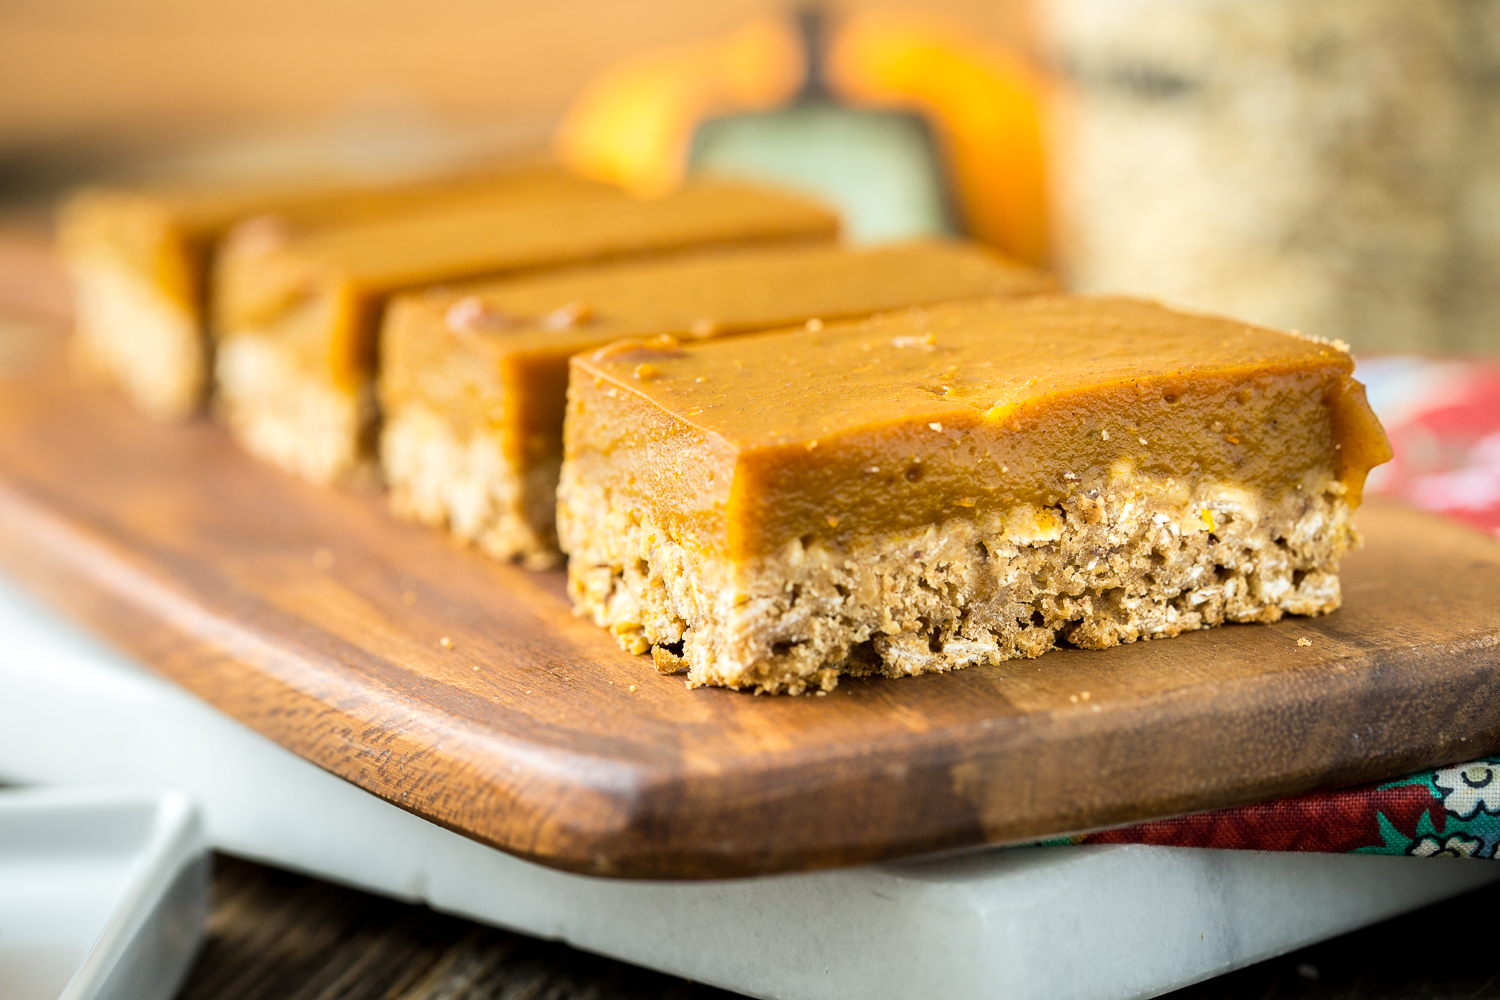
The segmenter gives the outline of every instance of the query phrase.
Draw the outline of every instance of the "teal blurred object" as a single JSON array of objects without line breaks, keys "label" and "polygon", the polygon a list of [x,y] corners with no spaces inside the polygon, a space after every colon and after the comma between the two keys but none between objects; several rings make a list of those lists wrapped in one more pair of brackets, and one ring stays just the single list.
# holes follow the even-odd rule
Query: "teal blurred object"
[{"label": "teal blurred object", "polygon": [[950,234],[957,232],[950,212],[941,159],[928,123],[917,114],[856,109],[839,104],[827,91],[823,71],[824,19],[819,11],[802,11],[799,20],[808,63],[804,87],[794,103],[774,111],[712,118],[699,125],[689,154],[689,171],[767,181],[820,198],[842,214],[848,241],[863,245]]}]

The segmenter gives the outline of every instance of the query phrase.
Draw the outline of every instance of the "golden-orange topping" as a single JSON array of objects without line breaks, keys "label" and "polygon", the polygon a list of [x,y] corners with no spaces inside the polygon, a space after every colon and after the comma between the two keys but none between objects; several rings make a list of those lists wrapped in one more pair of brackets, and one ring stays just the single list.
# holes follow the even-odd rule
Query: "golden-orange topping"
[{"label": "golden-orange topping", "polygon": [[[653,510],[698,546],[744,557],[807,534],[849,534],[930,523],[961,511],[979,514],[1025,503],[1047,506],[1121,467],[1183,482],[1208,479],[1277,493],[1337,479],[1357,505],[1367,470],[1390,457],[1385,437],[1352,377],[1353,360],[1338,346],[1226,319],[1178,312],[1131,299],[1047,297],[921,307],[868,320],[698,344],[616,346],[573,360],[572,408],[618,411],[616,418],[580,420],[569,431],[569,458],[631,446],[642,455],[682,446],[696,453],[697,474],[643,463],[630,471]],[[633,374],[644,363],[655,371],[649,380]]]},{"label": "golden-orange topping", "polygon": [[[666,260],[636,261],[512,279],[458,290],[448,295],[416,294],[393,302],[382,336],[381,399],[389,409],[419,398],[459,426],[503,427],[510,459],[523,467],[560,454],[568,356],[623,338],[646,339],[666,335],[688,340],[806,323],[809,327],[911,303],[980,296],[1033,294],[1055,289],[1052,277],[996,255],[975,244],[956,241],[923,241],[864,250],[817,244],[690,254]],[[650,364],[634,369],[636,378],[653,378]]]}]

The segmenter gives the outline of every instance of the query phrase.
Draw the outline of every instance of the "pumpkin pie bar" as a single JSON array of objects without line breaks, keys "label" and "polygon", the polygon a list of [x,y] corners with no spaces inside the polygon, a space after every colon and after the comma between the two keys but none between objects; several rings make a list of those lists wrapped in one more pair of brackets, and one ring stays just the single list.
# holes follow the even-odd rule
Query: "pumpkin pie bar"
[{"label": "pumpkin pie bar", "polygon": [[948,304],[860,321],[704,343],[625,341],[573,358],[557,525],[575,608],[611,630],[630,651],[653,650],[659,669],[686,669],[688,683],[781,692],[831,689],[841,673],[907,676],[1042,654],[1060,642],[1095,649],[1217,625],[1326,613],[1340,605],[1339,558],[1359,541],[1353,518],[1368,469],[1388,459],[1389,447],[1343,346],[1131,299],[1047,297]]},{"label": "pumpkin pie bar", "polygon": [[869,251],[822,245],[698,253],[675,259],[620,263],[478,286],[467,290],[406,296],[393,301],[382,333],[379,401],[383,415],[380,448],[382,470],[397,514],[447,528],[490,554],[540,568],[556,564],[555,512],[569,356],[625,337],[644,338],[665,335],[688,340],[866,315],[911,304],[966,297],[1016,295],[1054,290],[1050,277],[967,242],[920,242]]},{"label": "pumpkin pie bar", "polygon": [[252,453],[317,483],[357,477],[374,467],[377,336],[388,299],[395,293],[437,284],[692,247],[825,242],[837,236],[837,217],[806,200],[754,187],[725,182],[691,184],[665,197],[644,202],[608,188],[577,197],[496,200],[481,199],[349,225],[326,227],[278,241],[230,238],[219,262],[216,371],[221,409],[235,435]]},{"label": "pumpkin pie bar", "polygon": [[67,199],[59,215],[59,244],[74,282],[76,305],[75,353],[86,366],[122,386],[141,409],[163,419],[181,418],[196,412],[209,394],[210,352],[206,316],[212,256],[229,228],[246,219],[274,216],[280,226],[346,221],[484,192],[528,193],[607,190],[549,167],[539,165],[487,174],[386,184],[313,182],[275,186],[234,184],[88,188]]}]

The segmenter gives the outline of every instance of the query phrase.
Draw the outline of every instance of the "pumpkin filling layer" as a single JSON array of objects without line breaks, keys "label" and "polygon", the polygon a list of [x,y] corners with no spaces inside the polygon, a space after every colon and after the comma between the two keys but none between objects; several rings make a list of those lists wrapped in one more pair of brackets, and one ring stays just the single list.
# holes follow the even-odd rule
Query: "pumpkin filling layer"
[{"label": "pumpkin filling layer", "polygon": [[608,190],[572,178],[549,166],[516,167],[500,172],[418,178],[380,184],[362,180],[310,179],[269,184],[221,183],[84,189],[70,196],[59,215],[58,242],[77,288],[77,353],[84,362],[123,387],[140,407],[158,418],[182,418],[198,410],[209,393],[210,350],[206,309],[213,292],[209,266],[230,228],[245,222],[263,245],[268,235],[315,227],[338,225],[519,190]]},{"label": "pumpkin filling layer", "polygon": [[218,269],[216,372],[222,409],[241,441],[262,457],[317,482],[345,479],[373,466],[377,410],[374,403],[378,332],[391,294],[428,285],[706,245],[825,241],[837,234],[837,219],[802,199],[732,184],[696,184],[654,201],[638,201],[614,189],[570,179],[534,181],[364,223],[316,228],[281,240],[231,239]]},{"label": "pumpkin filling layer", "polygon": [[1051,278],[965,243],[924,242],[864,252],[823,245],[699,253],[663,260],[608,265],[400,298],[392,306],[381,339],[382,464],[397,513],[449,529],[499,558],[518,558],[534,568],[557,563],[554,511],[570,355],[623,338],[671,335],[688,341],[808,322],[818,324],[920,302],[990,295],[1017,295],[1051,290]]}]

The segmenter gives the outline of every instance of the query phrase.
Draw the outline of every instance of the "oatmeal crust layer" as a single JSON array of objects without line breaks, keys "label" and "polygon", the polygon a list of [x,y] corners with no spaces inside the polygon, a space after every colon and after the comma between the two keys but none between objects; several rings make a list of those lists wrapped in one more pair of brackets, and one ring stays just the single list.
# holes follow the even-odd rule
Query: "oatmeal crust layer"
[{"label": "oatmeal crust layer", "polygon": [[479,429],[462,439],[450,421],[423,406],[407,406],[386,420],[380,439],[381,467],[387,483],[393,511],[401,517],[446,530],[496,559],[520,561],[527,569],[542,570],[560,565],[554,522],[560,455],[534,465],[519,474],[505,454],[500,436]]},{"label": "oatmeal crust layer", "polygon": [[564,545],[572,554],[568,587],[577,607],[636,653],[658,648],[658,665],[687,671],[688,683],[791,693],[834,688],[839,674],[905,676],[1040,655],[1061,642],[1096,649],[1234,622],[1274,622],[1286,614],[1316,615],[1340,606],[1339,559],[1360,541],[1341,482],[1311,481],[1278,502],[1226,484],[1188,486],[1127,473],[1085,487],[1051,508],[1023,505],[1003,515],[950,518],[942,523],[839,545],[795,540],[768,556],[742,564],[689,550],[628,505],[621,505],[571,464],[565,468],[558,515]]}]

